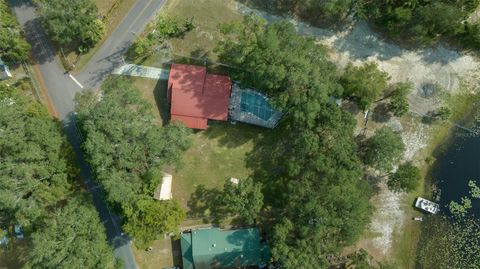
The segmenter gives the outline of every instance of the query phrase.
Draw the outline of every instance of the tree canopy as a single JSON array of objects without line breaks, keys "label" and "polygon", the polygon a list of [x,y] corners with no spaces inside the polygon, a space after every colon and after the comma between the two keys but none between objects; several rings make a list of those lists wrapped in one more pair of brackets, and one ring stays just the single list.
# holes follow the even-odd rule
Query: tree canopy
[{"label": "tree canopy", "polygon": [[48,209],[67,197],[71,187],[69,179],[74,173],[74,169],[68,161],[68,155],[70,151],[65,138],[61,133],[59,124],[51,119],[41,105],[31,100],[14,88],[0,84],[0,128],[2,135],[0,142],[0,187],[0,212],[9,218],[25,226],[30,226],[48,214]]},{"label": "tree canopy", "polygon": [[420,170],[410,162],[402,164],[398,167],[397,171],[390,176],[387,184],[390,190],[398,192],[400,191],[409,192],[414,191],[420,181],[421,177]]},{"label": "tree canopy", "polygon": [[261,184],[253,181],[250,177],[246,179],[241,179],[238,184],[232,183],[229,179],[225,183],[224,188],[219,198],[226,209],[226,212],[232,215],[238,215],[248,224],[254,224],[263,205],[263,195],[261,191]]},{"label": "tree canopy", "polygon": [[247,16],[242,24],[225,25],[221,26],[227,36],[218,46],[221,61],[231,66],[231,75],[243,84],[262,91],[271,96],[277,107],[285,112],[281,123],[266,139],[268,143],[260,142],[248,160],[255,168],[254,181],[262,183],[262,189],[265,214],[269,216],[267,229],[272,233],[272,254],[287,268],[325,268],[328,263],[325,257],[329,253],[334,253],[355,240],[369,221],[371,210],[369,202],[370,194],[370,186],[362,179],[363,173],[353,133],[355,122],[351,114],[328,102],[328,96],[341,96],[342,88],[339,82],[335,66],[327,60],[324,49],[308,38],[298,35],[291,24],[284,22],[269,24],[254,16]]},{"label": "tree canopy", "polygon": [[[178,210],[167,203],[152,204],[156,201],[146,202],[145,197],[152,197],[155,190],[161,179],[160,171],[166,165],[174,165],[179,163],[184,151],[191,145],[189,130],[182,126],[174,124],[170,124],[160,127],[154,124],[150,105],[141,96],[139,91],[132,86],[130,81],[123,77],[106,80],[102,86],[101,97],[90,91],[85,91],[75,97],[78,122],[84,137],[83,148],[97,180],[101,183],[106,192],[106,199],[116,206],[123,209],[123,213],[126,218],[126,227],[138,227],[140,222],[150,223],[149,214],[159,214],[163,211],[173,215],[169,210]],[[143,235],[139,240],[153,238],[164,231],[150,229],[150,236]],[[155,210],[137,215],[132,212],[133,207],[142,211]],[[170,229],[175,224],[161,226]],[[178,225],[177,218],[171,218]]]},{"label": "tree canopy", "polygon": [[40,229],[32,234],[32,248],[29,252],[29,257],[26,268],[40,268],[63,268],[67,269],[72,268],[114,268],[114,261],[112,250],[107,244],[104,228],[100,222],[97,211],[90,203],[84,201],[80,197],[67,202],[67,205],[61,208],[57,208],[50,217],[45,220]]},{"label": "tree canopy", "polygon": [[131,236],[135,238],[136,244],[143,247],[146,247],[148,243],[156,239],[160,236],[167,232],[177,231],[179,225],[185,218],[185,214],[183,210],[176,201],[159,201],[155,200],[151,197],[144,197],[134,202],[132,206],[127,205],[124,209],[126,216],[128,220],[124,226],[125,231]]},{"label": "tree canopy", "polygon": [[387,172],[392,169],[394,164],[400,160],[405,150],[405,146],[400,135],[394,131],[389,127],[383,127],[377,130],[374,135],[367,140],[364,146],[364,150],[363,157],[364,163],[382,171]]},{"label": "tree canopy", "polygon": [[274,152],[270,152],[273,167],[283,168],[275,172],[270,172],[265,175],[265,182],[274,194],[273,201],[269,201],[271,206],[278,210],[278,224],[274,226],[273,247],[272,251],[275,257],[287,257],[286,267],[291,268],[320,266],[326,264],[325,255],[319,255],[334,252],[356,240],[368,222],[371,212],[369,201],[370,193],[370,187],[366,182],[361,180],[363,175],[353,136],[354,121],[351,115],[343,111],[334,104],[323,104],[323,109],[316,117],[315,126],[311,128],[303,124],[292,126],[288,133],[282,133],[283,137],[277,143]]},{"label": "tree canopy", "polygon": [[321,103],[325,102],[330,96],[341,96],[342,87],[337,83],[336,68],[325,56],[325,48],[315,43],[313,39],[304,37],[297,34],[293,26],[287,22],[279,22],[267,25],[265,21],[256,16],[246,16],[242,22],[222,26],[222,31],[226,34],[226,38],[220,42],[216,50],[221,61],[231,66],[230,75],[244,85],[261,90],[272,98],[278,108],[302,121],[312,119],[321,108]]},{"label": "tree canopy", "polygon": [[480,49],[480,21],[470,18],[479,4],[479,0],[439,0],[435,1],[415,0],[322,0],[311,0],[307,1],[297,0],[241,0],[247,4],[254,3],[256,7],[279,13],[289,15],[318,26],[348,23],[355,19],[366,19],[377,27],[381,28],[385,34],[392,38],[422,45],[432,45],[442,40],[448,40],[476,50]]},{"label": "tree canopy", "polygon": [[299,17],[311,23],[318,24],[337,24],[346,21],[353,12],[357,1],[355,0],[312,0],[308,1],[296,0],[254,0],[245,2],[253,2],[258,6],[272,11],[285,13],[292,16]]},{"label": "tree canopy", "polygon": [[407,97],[408,93],[410,92],[413,87],[413,84],[408,82],[401,82],[403,83],[398,83],[393,86],[393,90],[389,97],[390,99],[388,106],[389,109],[395,116],[400,117],[406,114],[409,110],[409,103]]},{"label": "tree canopy", "polygon": [[66,46],[67,49],[81,49],[93,47],[103,37],[105,30],[105,25],[99,18],[98,11],[94,1],[90,0],[75,0],[71,1],[57,0],[36,0],[44,27],[52,40],[56,42],[62,46]]},{"label": "tree canopy", "polygon": [[357,101],[358,104],[361,109],[369,109],[373,102],[377,100],[387,88],[389,77],[387,73],[379,70],[378,66],[375,62],[371,62],[358,67],[351,64],[348,65],[340,80],[341,84],[343,85],[345,97],[354,97]]},{"label": "tree canopy", "polygon": [[87,198],[82,198],[73,181],[78,176],[78,171],[74,164],[73,153],[61,131],[59,122],[50,118],[43,106],[15,87],[0,84],[0,130],[2,137],[0,144],[0,210],[3,225],[21,224],[28,232],[32,231],[32,245],[28,252],[27,268],[113,268],[113,257],[111,249],[107,245],[104,230],[98,218],[97,213]]},{"label": "tree canopy", "polygon": [[0,0],[0,57],[5,61],[11,62],[15,61],[28,60],[29,54],[31,47],[22,36],[20,29],[15,17],[11,14],[9,6],[6,4],[5,0]]},{"label": "tree canopy", "polygon": [[462,0],[456,1],[444,0],[432,1],[412,0],[406,1],[398,0],[392,1],[374,0],[372,1],[360,1],[359,13],[370,20],[378,26],[384,29],[393,37],[411,41],[426,45],[430,45],[435,43],[442,39],[460,39],[466,47],[480,48],[478,41],[478,22],[473,24],[467,20],[471,13],[479,6],[479,0]]}]

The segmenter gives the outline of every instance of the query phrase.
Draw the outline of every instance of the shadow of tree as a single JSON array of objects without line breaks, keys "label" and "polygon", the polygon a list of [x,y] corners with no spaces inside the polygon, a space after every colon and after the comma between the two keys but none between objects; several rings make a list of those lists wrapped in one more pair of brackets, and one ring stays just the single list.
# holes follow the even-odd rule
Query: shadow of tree
[{"label": "shadow of tree", "polygon": [[164,80],[158,80],[153,90],[153,94],[155,99],[156,107],[159,112],[162,121],[162,125],[165,125],[168,121],[169,123],[170,115],[169,108],[170,106],[167,99],[167,95],[168,81]]},{"label": "shadow of tree", "polygon": [[182,254],[181,250],[180,239],[176,239],[172,237],[171,240],[171,244],[173,260],[173,264],[176,266],[181,266],[182,264]]},{"label": "shadow of tree", "polygon": [[188,213],[191,217],[201,218],[206,223],[211,223],[215,225],[219,225],[223,219],[227,216],[227,214],[221,203],[222,193],[219,189],[209,189],[204,185],[198,185],[195,190],[187,204],[190,209]]},{"label": "shadow of tree", "polygon": [[433,47],[422,50],[421,53],[422,60],[429,64],[438,63],[442,65],[445,65],[457,60],[463,56],[458,52],[443,45],[438,45]]},{"label": "shadow of tree", "polygon": [[375,122],[384,123],[389,121],[391,117],[391,115],[389,111],[387,103],[383,102],[379,104],[373,109],[372,118]]},{"label": "shadow of tree", "polygon": [[24,32],[27,39],[32,46],[32,54],[35,55],[35,60],[38,64],[42,64],[47,62],[54,61],[55,55],[54,51],[52,50],[52,46],[50,46],[50,42],[44,30],[43,30],[40,18],[36,18],[26,22],[24,25]]},{"label": "shadow of tree", "polygon": [[203,132],[211,139],[218,139],[220,145],[231,148],[235,148],[245,144],[251,141],[254,141],[254,143],[265,134],[268,130],[258,127],[240,123],[235,124],[237,125],[232,125],[226,122],[209,121],[209,128]]},{"label": "shadow of tree", "polygon": [[247,154],[247,158],[246,163],[248,168],[254,171],[252,177],[258,182],[262,183],[262,192],[264,196],[264,202],[265,206],[273,206],[278,208],[282,208],[284,199],[281,196],[287,195],[286,190],[286,184],[282,179],[282,175],[285,171],[285,167],[281,166],[277,161],[285,154],[289,154],[289,148],[285,146],[285,144],[282,138],[285,131],[284,127],[277,126],[277,128],[271,130],[258,139],[257,139],[253,150]]}]

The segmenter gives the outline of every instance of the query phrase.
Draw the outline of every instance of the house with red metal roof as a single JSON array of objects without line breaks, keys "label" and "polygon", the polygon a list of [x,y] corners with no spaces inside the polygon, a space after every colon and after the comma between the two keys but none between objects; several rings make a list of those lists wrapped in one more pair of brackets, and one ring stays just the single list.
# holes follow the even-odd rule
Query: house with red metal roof
[{"label": "house with red metal roof", "polygon": [[228,76],[208,74],[205,67],[179,64],[172,64],[169,76],[168,85],[168,97],[170,104],[171,120],[181,122],[190,128],[197,129],[206,129],[208,120],[228,121],[228,113],[229,101],[232,83]]}]

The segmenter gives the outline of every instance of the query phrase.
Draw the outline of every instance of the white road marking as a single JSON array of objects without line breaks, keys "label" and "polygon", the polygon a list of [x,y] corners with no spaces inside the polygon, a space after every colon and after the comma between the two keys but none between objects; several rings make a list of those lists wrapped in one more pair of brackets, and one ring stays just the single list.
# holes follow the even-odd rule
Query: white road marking
[{"label": "white road marking", "polygon": [[78,82],[70,73],[69,76],[79,87],[83,89],[84,88],[80,82]]}]

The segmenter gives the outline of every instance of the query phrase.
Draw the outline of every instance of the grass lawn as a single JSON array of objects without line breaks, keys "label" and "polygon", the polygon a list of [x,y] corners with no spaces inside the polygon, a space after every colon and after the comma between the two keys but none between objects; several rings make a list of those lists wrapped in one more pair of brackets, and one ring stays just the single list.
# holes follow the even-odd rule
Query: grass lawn
[{"label": "grass lawn", "polygon": [[136,248],[135,245],[132,245],[132,249],[137,263],[139,268],[146,269],[150,269],[165,268],[173,266],[181,266],[181,253],[179,243],[179,241],[174,241],[169,238],[164,238],[166,239],[156,240],[151,244],[152,250],[148,251],[141,249]]},{"label": "grass lawn", "polygon": [[411,268],[415,268],[417,244],[421,234],[421,222],[415,221],[412,218],[424,215],[413,207],[413,202],[416,197],[420,196],[425,197],[429,197],[429,192],[425,191],[424,186],[420,186],[416,191],[408,194],[403,203],[404,221],[401,230],[395,231],[395,236],[393,237],[392,252],[392,257],[399,266],[406,269]]},{"label": "grass lawn", "polygon": [[[241,14],[237,11],[234,0],[168,0],[165,7],[161,11],[160,15],[175,17],[182,19],[194,18],[195,29],[188,33],[182,38],[171,39],[170,42],[172,48],[173,58],[177,61],[192,61],[198,64],[202,63],[204,58],[208,58],[209,61],[217,61],[217,56],[213,51],[222,36],[218,29],[218,24],[237,21],[242,18]],[[161,67],[165,60],[165,55],[156,53],[142,62],[142,64],[152,66]]]},{"label": "grass lawn", "polygon": [[217,43],[222,37],[218,29],[220,23],[232,22],[241,19],[241,14],[237,11],[234,0],[169,0],[166,7],[161,14],[171,16],[175,16],[186,19],[194,17],[194,23],[196,27],[193,31],[187,33],[183,39],[173,39],[171,42],[174,53],[180,54],[186,56],[199,57],[208,56],[211,60],[216,60],[213,50]]},{"label": "grass lawn", "polygon": [[193,145],[186,153],[183,160],[183,165],[178,170],[173,172],[173,197],[188,209],[187,203],[191,195],[199,185],[203,185],[208,188],[215,187],[222,187],[225,181],[231,177],[242,179],[248,177],[252,171],[247,167],[246,162],[248,153],[254,150],[255,141],[261,137],[263,129],[246,125],[232,125],[228,123],[210,122],[209,127],[206,131],[198,131],[192,135]]},{"label": "grass lawn", "polygon": [[75,71],[80,71],[89,61],[120,23],[125,16],[136,1],[134,0],[94,0],[95,3],[99,11],[101,18],[106,17],[105,26],[106,24],[106,32],[102,40],[97,43],[89,52],[81,56],[77,59],[78,55],[74,52],[71,52],[66,56],[71,64],[76,61],[75,66]]},{"label": "grass lawn", "polygon": [[132,78],[133,84],[141,93],[144,98],[152,105],[153,109],[153,113],[157,124],[162,125],[166,123],[169,119],[169,105],[166,98],[167,88],[167,81],[158,80],[146,78],[136,77]]}]

